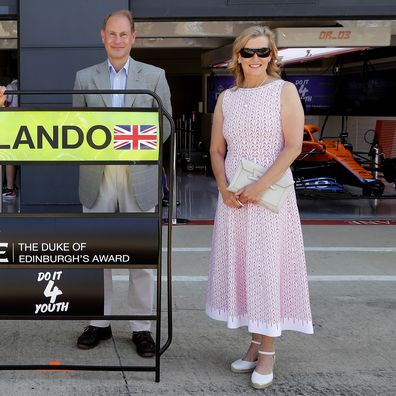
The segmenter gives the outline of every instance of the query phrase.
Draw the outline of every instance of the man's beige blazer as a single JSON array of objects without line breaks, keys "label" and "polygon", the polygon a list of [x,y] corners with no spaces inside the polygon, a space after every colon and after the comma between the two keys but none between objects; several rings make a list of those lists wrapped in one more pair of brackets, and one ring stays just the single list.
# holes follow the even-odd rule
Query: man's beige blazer
[{"label": "man's beige blazer", "polygon": [[[127,82],[127,89],[148,89],[159,95],[166,110],[171,114],[170,90],[163,70],[154,66],[139,62],[130,58]],[[132,181],[129,187],[132,191],[141,210],[146,211],[154,207],[158,202],[158,167],[154,165],[134,165],[132,169]],[[81,203],[87,208],[91,208],[97,199],[105,165],[80,165],[79,194]],[[106,61],[77,72],[74,86],[74,90],[104,90],[111,89],[108,62]],[[73,99],[73,107],[111,107],[113,102],[110,94],[74,94]],[[155,99],[148,95],[130,95],[125,95],[125,107],[157,107]],[[164,118],[163,125],[164,141],[170,136],[169,122]]]}]

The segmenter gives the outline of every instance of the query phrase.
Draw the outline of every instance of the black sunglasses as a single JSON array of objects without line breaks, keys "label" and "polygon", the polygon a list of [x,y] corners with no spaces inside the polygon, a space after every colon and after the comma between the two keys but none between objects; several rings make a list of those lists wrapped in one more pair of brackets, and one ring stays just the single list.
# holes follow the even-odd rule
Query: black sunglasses
[{"label": "black sunglasses", "polygon": [[244,58],[250,58],[254,56],[254,54],[257,54],[258,57],[263,58],[270,56],[271,50],[272,49],[263,47],[264,48],[255,48],[257,49],[249,48],[243,48],[239,51],[240,55]]}]

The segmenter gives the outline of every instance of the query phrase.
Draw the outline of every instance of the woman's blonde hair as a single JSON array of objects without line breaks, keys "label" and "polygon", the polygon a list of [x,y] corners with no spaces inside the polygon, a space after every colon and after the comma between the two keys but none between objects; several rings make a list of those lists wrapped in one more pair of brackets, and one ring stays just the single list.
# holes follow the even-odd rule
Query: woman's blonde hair
[{"label": "woman's blonde hair", "polygon": [[276,78],[280,78],[280,69],[277,63],[279,61],[278,54],[278,50],[275,43],[275,38],[273,32],[266,26],[253,26],[244,30],[235,40],[233,44],[232,57],[229,63],[228,68],[235,77],[235,83],[237,87],[243,86],[244,80],[244,75],[242,67],[238,62],[239,51],[243,48],[250,39],[262,36],[268,37],[269,42],[269,47],[271,51],[270,55],[271,59],[268,64],[267,71],[268,75]]}]

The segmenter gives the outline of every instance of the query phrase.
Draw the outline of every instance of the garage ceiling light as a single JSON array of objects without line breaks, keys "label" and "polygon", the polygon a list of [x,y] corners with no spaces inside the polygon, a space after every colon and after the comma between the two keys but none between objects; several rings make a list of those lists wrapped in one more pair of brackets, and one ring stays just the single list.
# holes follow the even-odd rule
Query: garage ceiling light
[{"label": "garage ceiling light", "polygon": [[[367,48],[357,47],[347,47],[343,48],[339,47],[327,47],[323,48],[287,48],[278,50],[278,55],[281,60],[281,65],[283,66],[292,64],[297,63],[309,62],[314,60],[319,59],[330,57],[351,52],[361,51]],[[216,68],[221,69],[227,68],[229,62],[220,62],[215,64],[211,65],[212,68]]]},{"label": "garage ceiling light", "polygon": [[323,48],[291,48],[281,49],[278,51],[278,55],[281,60],[281,65],[284,66],[289,64],[296,63],[308,62],[313,60],[318,59],[329,57],[334,57],[334,56],[351,52],[360,51],[364,50],[366,48],[358,47],[347,47],[343,48],[339,47],[335,48],[329,47]]}]

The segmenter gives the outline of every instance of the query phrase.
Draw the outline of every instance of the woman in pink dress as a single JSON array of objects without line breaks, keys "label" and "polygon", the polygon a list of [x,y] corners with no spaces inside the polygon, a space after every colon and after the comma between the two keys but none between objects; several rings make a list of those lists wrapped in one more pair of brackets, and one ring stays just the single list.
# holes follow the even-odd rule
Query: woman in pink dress
[{"label": "woman in pink dress", "polygon": [[[262,194],[286,172],[291,173],[289,167],[300,153],[303,139],[304,115],[298,93],[294,85],[280,79],[277,54],[273,33],[267,27],[255,26],[244,30],[234,43],[232,57],[229,67],[235,78],[235,86],[225,91],[219,96],[214,113],[210,151],[212,166],[219,192],[219,197],[213,233],[206,311],[211,318],[226,321],[229,328],[247,327],[252,336],[252,341],[245,355],[231,364],[231,370],[238,373],[252,372],[251,383],[254,388],[264,388],[272,384],[275,352],[274,338],[281,335],[283,330],[293,330],[313,334],[302,232],[294,189],[278,213],[273,213],[258,203]],[[267,172],[257,181],[234,193],[227,191],[227,187],[235,172],[241,159],[253,161],[267,168]]]}]

